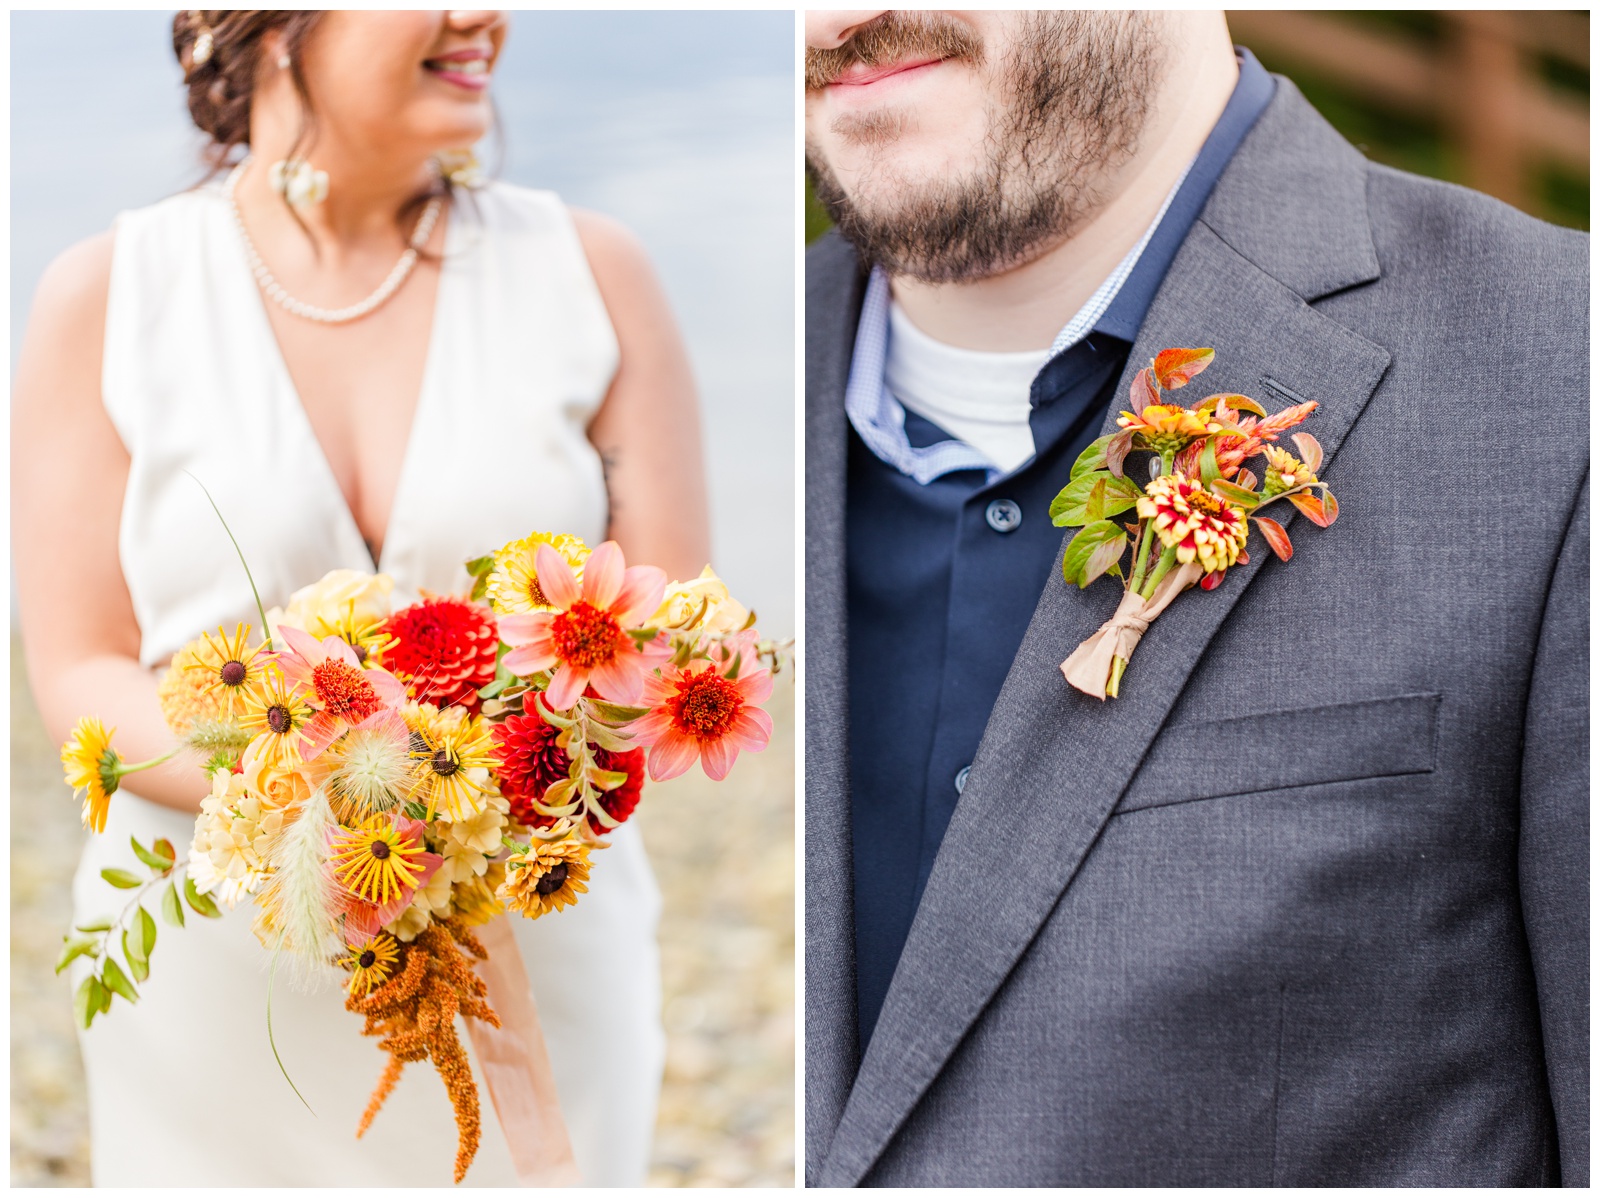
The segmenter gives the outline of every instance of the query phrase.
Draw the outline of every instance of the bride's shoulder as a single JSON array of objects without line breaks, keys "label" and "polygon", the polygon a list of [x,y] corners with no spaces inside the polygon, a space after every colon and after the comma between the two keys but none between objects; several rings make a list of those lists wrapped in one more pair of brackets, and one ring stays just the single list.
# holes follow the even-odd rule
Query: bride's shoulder
[{"label": "bride's shoulder", "polygon": [[530,188],[497,181],[475,195],[488,220],[504,229],[511,227],[575,237],[591,273],[611,308],[612,294],[654,279],[654,272],[642,242],[625,224],[604,214],[568,205],[553,191]]}]

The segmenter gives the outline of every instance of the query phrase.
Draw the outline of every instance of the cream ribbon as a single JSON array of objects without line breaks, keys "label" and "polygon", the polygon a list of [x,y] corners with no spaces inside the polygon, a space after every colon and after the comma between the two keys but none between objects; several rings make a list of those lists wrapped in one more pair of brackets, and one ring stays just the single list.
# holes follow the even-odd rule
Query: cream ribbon
[{"label": "cream ribbon", "polygon": [[498,917],[475,931],[489,958],[475,964],[487,987],[487,999],[502,1023],[499,1029],[473,1018],[465,1021],[520,1182],[528,1187],[561,1187],[582,1185],[558,1099],[554,1077],[526,970],[506,915]]},{"label": "cream ribbon", "polygon": [[1183,591],[1199,582],[1205,572],[1197,562],[1174,566],[1159,582],[1148,600],[1130,590],[1125,593],[1112,617],[1076,648],[1060,667],[1067,682],[1081,691],[1103,701],[1106,697],[1113,659],[1120,658],[1126,663],[1151,623]]}]

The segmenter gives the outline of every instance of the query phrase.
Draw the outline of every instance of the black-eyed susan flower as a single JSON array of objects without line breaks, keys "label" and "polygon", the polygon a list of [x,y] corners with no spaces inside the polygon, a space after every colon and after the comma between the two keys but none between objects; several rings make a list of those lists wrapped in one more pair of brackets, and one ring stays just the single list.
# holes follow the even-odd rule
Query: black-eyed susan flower
[{"label": "black-eyed susan flower", "polygon": [[250,625],[240,623],[231,637],[219,627],[215,638],[208,632],[193,647],[192,662],[186,667],[204,680],[205,689],[213,698],[221,715],[230,719],[243,709],[246,695],[260,680],[266,662],[260,658],[264,644],[246,648]]},{"label": "black-eyed susan flower", "polygon": [[303,688],[289,683],[276,666],[268,666],[259,684],[246,693],[239,725],[254,738],[249,750],[252,760],[259,760],[272,771],[290,770],[301,761],[300,743],[302,730],[314,714]]},{"label": "black-eyed susan flower", "polygon": [[348,892],[364,902],[384,909],[413,892],[422,878],[428,858],[438,859],[426,851],[420,821],[394,820],[384,814],[365,819],[354,828],[341,828],[334,834],[329,856],[335,877]]},{"label": "black-eyed susan flower", "polygon": [[409,704],[404,713],[413,740],[410,755],[417,765],[411,798],[425,805],[429,821],[438,813],[448,820],[463,820],[483,810],[489,769],[495,764],[494,745],[489,728],[462,708],[439,709],[432,704]]},{"label": "black-eyed susan flower", "polygon": [[551,841],[533,841],[524,852],[511,856],[506,863],[506,876],[496,895],[507,907],[533,919],[575,903],[579,894],[586,892],[590,868],[590,846],[574,837]]},{"label": "black-eyed susan flower", "polygon": [[1248,527],[1244,513],[1193,481],[1174,475],[1163,475],[1150,483],[1136,505],[1139,517],[1153,520],[1154,532],[1164,547],[1175,551],[1177,561],[1186,564],[1197,561],[1206,573],[1226,569],[1234,564],[1247,541]]},{"label": "black-eyed susan flower", "polygon": [[393,937],[380,933],[347,946],[347,955],[341,959],[341,965],[352,973],[346,987],[350,994],[364,996],[385,982],[393,975],[399,959],[399,948]]}]

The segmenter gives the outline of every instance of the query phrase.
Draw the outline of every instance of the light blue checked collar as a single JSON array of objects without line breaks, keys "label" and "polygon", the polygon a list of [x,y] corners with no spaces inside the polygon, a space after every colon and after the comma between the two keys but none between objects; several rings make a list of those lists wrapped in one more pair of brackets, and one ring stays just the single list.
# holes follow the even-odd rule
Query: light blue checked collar
[{"label": "light blue checked collar", "polygon": [[[985,470],[990,483],[1003,474],[982,452],[962,440],[950,439],[919,448],[911,445],[905,431],[905,409],[883,382],[889,337],[889,280],[882,267],[874,267],[867,282],[845,394],[845,412],[863,443],[879,458],[923,486],[949,472],[977,469]],[[1081,341],[1108,310],[1145,249],[1189,173],[1191,162],[1173,185],[1159,212],[1136,244],[1077,313],[1059,332],[1050,347],[1050,360]]]}]

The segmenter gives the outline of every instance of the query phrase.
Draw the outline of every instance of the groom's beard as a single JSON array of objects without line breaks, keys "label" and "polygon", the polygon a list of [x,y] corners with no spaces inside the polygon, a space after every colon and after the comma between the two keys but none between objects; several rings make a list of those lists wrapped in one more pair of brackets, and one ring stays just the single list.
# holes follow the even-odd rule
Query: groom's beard
[{"label": "groom's beard", "polygon": [[[818,197],[841,232],[865,258],[895,274],[933,282],[956,282],[994,275],[1033,260],[1066,238],[1102,208],[1107,176],[1136,152],[1166,54],[1148,15],[1132,12],[1039,12],[1025,18],[1011,54],[996,65],[984,162],[966,176],[911,180],[879,178],[871,201],[849,194],[813,143],[807,145],[807,167]],[[963,24],[937,14],[889,12],[834,50],[807,50],[807,87],[821,87],[855,61],[871,65],[927,55],[958,58],[981,70],[984,48]],[[860,144],[890,146],[899,134],[898,113],[841,117],[830,132]],[[887,155],[879,155],[875,170],[888,173]]]}]

